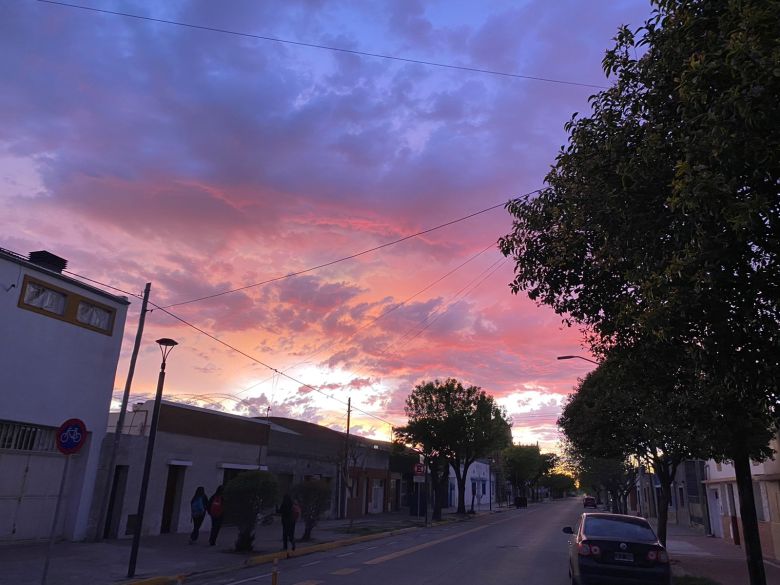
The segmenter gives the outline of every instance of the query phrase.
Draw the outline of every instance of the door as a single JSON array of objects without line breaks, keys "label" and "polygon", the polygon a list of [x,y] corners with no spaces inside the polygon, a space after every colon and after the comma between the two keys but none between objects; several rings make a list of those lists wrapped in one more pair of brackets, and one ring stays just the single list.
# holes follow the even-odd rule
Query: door
[{"label": "door", "polygon": [[169,465],[163,507],[161,528],[159,533],[169,533],[178,529],[179,513],[181,506],[181,500],[184,478],[186,467],[177,465]]},{"label": "door", "polygon": [[378,514],[383,512],[384,494],[384,480],[378,479],[372,479],[371,484],[371,501],[369,511],[369,513]]},{"label": "door", "polygon": [[719,494],[719,490],[717,487],[708,489],[708,506],[710,518],[710,525],[713,535],[718,538],[723,538],[722,508],[721,506]]}]

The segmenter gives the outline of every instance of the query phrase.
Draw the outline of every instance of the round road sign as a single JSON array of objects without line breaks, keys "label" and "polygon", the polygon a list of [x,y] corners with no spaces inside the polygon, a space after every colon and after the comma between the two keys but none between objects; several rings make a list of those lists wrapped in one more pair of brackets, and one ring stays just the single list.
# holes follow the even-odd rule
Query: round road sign
[{"label": "round road sign", "polygon": [[68,455],[78,452],[82,448],[87,437],[87,430],[85,424],[81,419],[73,418],[64,422],[56,431],[56,445],[58,450],[62,453]]}]

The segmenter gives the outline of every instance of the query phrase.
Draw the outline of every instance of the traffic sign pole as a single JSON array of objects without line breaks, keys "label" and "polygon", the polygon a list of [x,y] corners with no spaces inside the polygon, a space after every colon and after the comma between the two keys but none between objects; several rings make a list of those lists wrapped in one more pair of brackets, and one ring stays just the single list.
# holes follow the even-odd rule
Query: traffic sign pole
[{"label": "traffic sign pole", "polygon": [[65,484],[72,455],[76,453],[83,447],[88,434],[85,423],[79,419],[73,418],[65,421],[57,430],[55,436],[55,446],[65,457],[65,462],[60,483],[48,544],[41,581],[41,585],[45,585],[47,578],[49,565],[57,528]]},{"label": "traffic sign pole", "polygon": [[45,585],[46,584],[49,565],[55,537],[61,505],[62,497],[70,463],[71,455],[65,455],[65,462],[60,483],[54,515],[50,532],[46,555],[44,565],[41,581],[41,585]]}]

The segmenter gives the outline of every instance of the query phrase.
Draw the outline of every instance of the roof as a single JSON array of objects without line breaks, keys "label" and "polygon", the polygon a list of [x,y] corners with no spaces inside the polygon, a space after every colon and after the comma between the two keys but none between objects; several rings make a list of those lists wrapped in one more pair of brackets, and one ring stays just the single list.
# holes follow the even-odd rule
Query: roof
[{"label": "roof", "polygon": [[[293,431],[301,435],[320,440],[331,441],[341,441],[346,440],[346,433],[341,431],[334,430],[327,427],[306,421],[282,417],[268,417],[264,420],[279,426]],[[390,448],[392,444],[385,441],[380,441],[357,435],[350,434],[350,437],[364,444],[373,445]]]},{"label": "roof", "polygon": [[[183,404],[165,400],[161,402],[160,418],[158,424],[158,430],[162,432],[230,442],[257,445],[268,445],[269,423],[266,421]],[[154,400],[148,401],[134,405],[134,410],[153,410]]]},{"label": "roof", "polygon": [[99,288],[92,286],[81,281],[32,262],[27,258],[15,252],[0,247],[0,259],[4,259],[24,267],[79,287],[97,295],[101,296],[119,304],[129,305],[130,301],[124,296],[118,296],[107,292]]}]

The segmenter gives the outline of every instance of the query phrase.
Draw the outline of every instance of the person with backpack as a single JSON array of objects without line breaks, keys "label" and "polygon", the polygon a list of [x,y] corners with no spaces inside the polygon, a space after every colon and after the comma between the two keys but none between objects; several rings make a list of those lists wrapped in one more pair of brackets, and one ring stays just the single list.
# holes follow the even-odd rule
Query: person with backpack
[{"label": "person with backpack", "polygon": [[193,524],[193,530],[190,536],[190,543],[193,544],[198,540],[200,528],[205,518],[209,501],[203,486],[199,486],[191,500],[191,516]]},{"label": "person with backpack", "polygon": [[279,509],[282,525],[283,550],[288,550],[288,542],[291,544],[293,552],[295,549],[295,539],[294,535],[295,529],[295,523],[300,515],[300,507],[294,502],[289,494],[286,494]]},{"label": "person with backpack", "polygon": [[219,485],[214,493],[208,501],[208,513],[211,519],[211,527],[209,541],[209,546],[214,546],[216,542],[221,526],[224,514],[223,486]]}]

